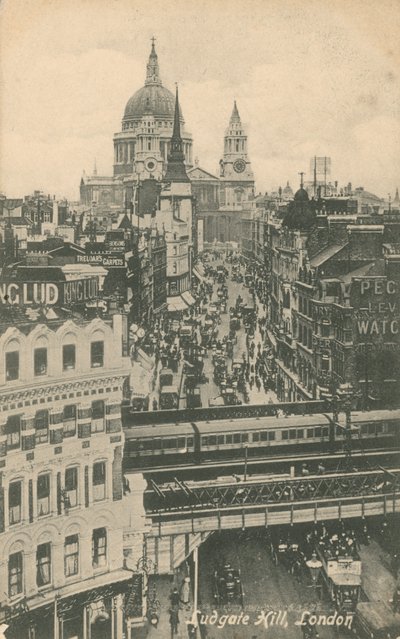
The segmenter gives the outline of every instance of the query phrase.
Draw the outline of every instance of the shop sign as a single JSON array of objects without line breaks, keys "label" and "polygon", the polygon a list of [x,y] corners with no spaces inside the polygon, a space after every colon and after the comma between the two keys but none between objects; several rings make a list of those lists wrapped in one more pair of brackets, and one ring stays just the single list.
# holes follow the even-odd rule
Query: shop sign
[{"label": "shop sign", "polygon": [[85,255],[77,255],[77,263],[91,264],[92,265],[102,266],[106,268],[111,268],[116,267],[120,268],[125,266],[125,259],[119,255],[116,255],[104,253],[92,253]]},{"label": "shop sign", "polygon": [[7,304],[13,304],[26,306],[39,305],[53,306],[59,304],[83,303],[92,299],[95,299],[98,295],[98,277],[93,277],[63,282],[54,283],[50,282],[4,282],[0,283],[0,303]]},{"label": "shop sign", "polygon": [[382,335],[395,336],[399,334],[400,324],[399,312],[400,310],[398,299],[400,291],[400,282],[380,277],[362,278],[355,280],[352,289],[352,294],[351,305],[356,309],[357,319],[357,327],[359,336],[375,336]]}]

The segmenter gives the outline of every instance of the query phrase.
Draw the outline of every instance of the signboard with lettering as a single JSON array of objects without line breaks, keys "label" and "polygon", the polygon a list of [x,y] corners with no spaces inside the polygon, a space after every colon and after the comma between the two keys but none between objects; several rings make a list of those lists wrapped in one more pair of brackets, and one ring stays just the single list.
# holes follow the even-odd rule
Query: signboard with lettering
[{"label": "signboard with lettering", "polygon": [[125,265],[125,261],[124,257],[120,254],[104,253],[91,253],[93,254],[81,255],[77,255],[77,263],[85,264],[89,264],[101,266],[105,268],[123,268]]},{"label": "signboard with lettering", "polygon": [[105,244],[107,251],[120,253],[125,251],[125,240],[115,239],[106,240]]},{"label": "signboard with lettering", "polygon": [[352,558],[345,558],[337,560],[327,560],[327,571],[329,576],[342,574],[348,574],[361,575],[361,561],[355,560],[350,559]]},{"label": "signboard with lettering", "polygon": [[351,304],[356,310],[356,324],[357,332],[360,338],[367,336],[372,337],[380,335],[391,337],[396,336],[400,333],[400,306],[399,302],[400,286],[400,282],[380,276],[374,277],[363,277],[354,279],[352,283],[351,292]]},{"label": "signboard with lettering", "polygon": [[77,304],[98,298],[98,277],[86,278],[54,283],[50,282],[0,282],[0,303],[15,304],[26,306],[45,305],[49,306]]}]

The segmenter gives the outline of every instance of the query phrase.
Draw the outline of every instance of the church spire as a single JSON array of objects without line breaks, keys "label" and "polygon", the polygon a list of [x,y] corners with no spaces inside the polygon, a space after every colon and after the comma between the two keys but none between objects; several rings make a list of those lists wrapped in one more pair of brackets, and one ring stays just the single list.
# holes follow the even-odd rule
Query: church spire
[{"label": "church spire", "polygon": [[234,100],[234,104],[230,120],[230,123],[236,122],[240,122],[240,117],[237,106],[236,100]]},{"label": "church spire", "polygon": [[186,172],[184,161],[183,144],[180,129],[180,112],[178,91],[178,87],[176,85],[176,93],[174,119],[173,133],[171,140],[170,152],[168,157],[167,168],[165,178],[166,181],[175,182],[190,182]]},{"label": "church spire", "polygon": [[159,69],[158,58],[157,54],[155,50],[155,39],[153,36],[151,40],[152,41],[152,45],[148,63],[147,65],[147,69],[145,85],[154,84],[162,85]]}]

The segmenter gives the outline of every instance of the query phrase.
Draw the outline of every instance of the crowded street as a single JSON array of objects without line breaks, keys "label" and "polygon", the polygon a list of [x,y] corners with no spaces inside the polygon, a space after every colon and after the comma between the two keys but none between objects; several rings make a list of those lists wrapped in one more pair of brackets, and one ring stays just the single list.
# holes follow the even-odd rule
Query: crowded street
[{"label": "crowded street", "polygon": [[195,273],[203,272],[193,283],[194,305],[186,310],[170,314],[167,321],[154,323],[147,331],[141,342],[141,351],[147,355],[152,369],[151,387],[148,395],[133,393],[132,406],[134,410],[178,409],[226,405],[276,403],[277,397],[274,389],[273,358],[266,342],[267,309],[264,302],[266,282],[261,268],[249,264],[236,252],[214,250],[202,254]]}]

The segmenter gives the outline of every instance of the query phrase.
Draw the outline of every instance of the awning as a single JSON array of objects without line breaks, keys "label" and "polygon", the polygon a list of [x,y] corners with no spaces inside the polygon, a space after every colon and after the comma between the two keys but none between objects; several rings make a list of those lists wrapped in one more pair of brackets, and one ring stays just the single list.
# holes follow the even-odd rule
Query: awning
[{"label": "awning", "polygon": [[205,281],[206,278],[202,275],[198,269],[198,267],[194,267],[193,270],[193,275],[201,282]]},{"label": "awning", "polygon": [[267,329],[267,334],[269,339],[271,343],[275,348],[277,347],[277,343],[275,337],[271,331]]},{"label": "awning", "polygon": [[194,298],[189,291],[186,291],[182,293],[182,297],[184,301],[188,306],[191,306],[196,303]]},{"label": "awning", "polygon": [[170,312],[176,312],[186,310],[188,305],[185,302],[182,297],[183,296],[177,295],[179,296],[169,297],[167,299],[167,304],[169,313]]}]

